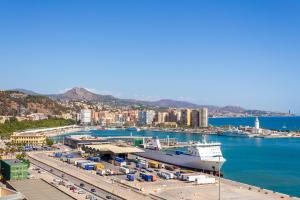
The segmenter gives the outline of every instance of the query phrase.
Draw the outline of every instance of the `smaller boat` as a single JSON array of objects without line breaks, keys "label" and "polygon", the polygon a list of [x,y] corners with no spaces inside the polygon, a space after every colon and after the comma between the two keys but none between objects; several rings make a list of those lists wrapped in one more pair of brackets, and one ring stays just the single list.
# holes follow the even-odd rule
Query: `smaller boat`
[{"label": "smaller boat", "polygon": [[134,131],[139,132],[140,130],[140,128],[133,126],[134,127],[129,127],[128,126],[127,131]]},{"label": "smaller boat", "polygon": [[96,129],[99,130],[105,130],[105,127],[101,126],[97,126]]}]

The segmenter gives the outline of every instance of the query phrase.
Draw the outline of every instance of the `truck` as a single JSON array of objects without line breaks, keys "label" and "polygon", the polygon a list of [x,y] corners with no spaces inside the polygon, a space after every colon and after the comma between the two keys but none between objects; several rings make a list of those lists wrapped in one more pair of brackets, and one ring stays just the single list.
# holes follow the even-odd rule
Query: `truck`
[{"label": "truck", "polygon": [[161,172],[158,172],[158,176],[159,176],[165,179],[173,179],[174,178],[174,174],[170,172],[163,171],[159,171]]},{"label": "truck", "polygon": [[99,175],[104,176],[106,174],[106,170],[104,169],[96,169],[96,173]]},{"label": "truck", "polygon": [[119,170],[119,171],[123,173],[128,174],[130,170],[129,169],[124,167],[120,167]]},{"label": "truck", "polygon": [[205,175],[197,174],[181,174],[181,180],[184,180],[190,182],[195,182],[197,178],[198,179],[205,178]]},{"label": "truck", "polygon": [[214,184],[216,182],[215,178],[205,177],[203,178],[197,178],[195,182],[197,183],[195,184]]}]

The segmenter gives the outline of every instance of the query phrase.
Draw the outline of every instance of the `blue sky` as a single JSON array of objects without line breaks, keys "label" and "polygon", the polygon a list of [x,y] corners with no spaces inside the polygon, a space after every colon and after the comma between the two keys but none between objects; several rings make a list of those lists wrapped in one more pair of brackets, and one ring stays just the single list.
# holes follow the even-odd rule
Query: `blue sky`
[{"label": "blue sky", "polygon": [[0,0],[0,89],[25,88],[42,93],[58,93],[75,86],[88,88],[99,93],[111,94],[119,97],[152,100],[167,98],[190,101],[201,104],[223,105],[239,105],[243,107],[287,112],[290,108],[293,112],[300,113],[299,77],[300,73],[300,1],[296,0],[190,0],[183,1],[171,0],[99,1],[85,0],[80,1],[62,0],[24,1]]}]

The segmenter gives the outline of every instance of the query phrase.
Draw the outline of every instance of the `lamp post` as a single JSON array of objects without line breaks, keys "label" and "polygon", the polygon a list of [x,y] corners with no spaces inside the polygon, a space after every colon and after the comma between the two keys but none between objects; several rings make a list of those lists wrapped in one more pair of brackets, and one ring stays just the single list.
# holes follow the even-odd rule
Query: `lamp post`
[{"label": "lamp post", "polygon": [[218,169],[219,183],[219,200],[221,200],[221,185],[220,172],[220,154],[218,157],[219,164],[218,162]]}]

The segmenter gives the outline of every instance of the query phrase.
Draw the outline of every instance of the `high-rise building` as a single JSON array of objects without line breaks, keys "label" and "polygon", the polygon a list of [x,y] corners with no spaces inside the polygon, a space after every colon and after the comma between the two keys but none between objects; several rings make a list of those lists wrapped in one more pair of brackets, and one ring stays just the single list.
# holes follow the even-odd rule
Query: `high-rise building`
[{"label": "high-rise building", "polygon": [[146,110],[148,111],[140,111],[138,114],[138,124],[141,125],[151,125],[153,122],[155,115],[155,111],[151,110]]},{"label": "high-rise building", "polygon": [[181,122],[183,125],[190,126],[191,124],[191,109],[183,109],[181,112]]},{"label": "high-rise building", "polygon": [[206,108],[201,108],[200,111],[200,118],[199,116],[200,120],[199,118],[200,121],[199,126],[203,128],[208,127],[208,109]]},{"label": "high-rise building", "polygon": [[80,120],[81,124],[89,124],[91,123],[91,119],[92,115],[91,110],[87,109],[82,109],[80,113]]},{"label": "high-rise building", "polygon": [[152,125],[153,121],[154,121],[155,115],[156,114],[154,110],[148,110],[147,113],[147,117],[146,124],[148,125]]},{"label": "high-rise building", "polygon": [[198,110],[192,110],[191,115],[191,127],[196,128],[200,126],[200,111]]},{"label": "high-rise building", "polygon": [[162,123],[164,123],[168,121],[169,113],[167,112],[158,112],[158,116],[157,121],[159,124]]},{"label": "high-rise building", "polygon": [[171,122],[177,122],[177,111],[175,109],[171,109],[170,111],[169,109],[168,116],[168,120],[166,121]]}]

